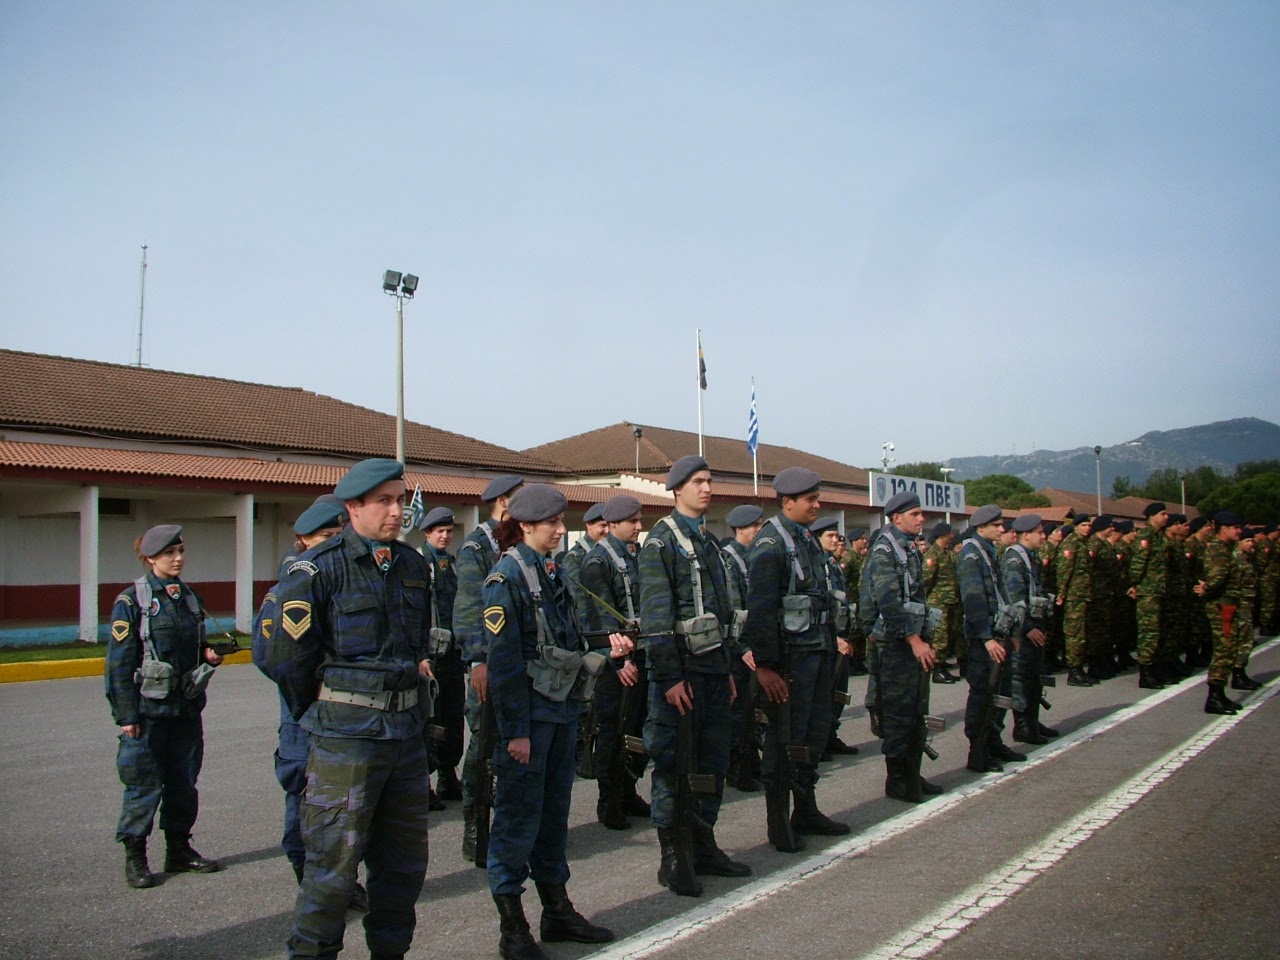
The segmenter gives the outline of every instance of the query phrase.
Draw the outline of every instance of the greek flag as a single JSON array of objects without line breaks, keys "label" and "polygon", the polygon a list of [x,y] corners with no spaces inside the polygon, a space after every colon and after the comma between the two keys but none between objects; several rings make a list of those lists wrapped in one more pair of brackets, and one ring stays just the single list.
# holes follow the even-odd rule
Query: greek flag
[{"label": "greek flag", "polygon": [[418,528],[425,517],[425,510],[421,485],[416,484],[410,501],[402,517],[402,531],[406,533]]},{"label": "greek flag", "polygon": [[755,456],[758,448],[759,428],[754,383],[752,383],[750,408],[749,410],[747,446],[750,453]]}]

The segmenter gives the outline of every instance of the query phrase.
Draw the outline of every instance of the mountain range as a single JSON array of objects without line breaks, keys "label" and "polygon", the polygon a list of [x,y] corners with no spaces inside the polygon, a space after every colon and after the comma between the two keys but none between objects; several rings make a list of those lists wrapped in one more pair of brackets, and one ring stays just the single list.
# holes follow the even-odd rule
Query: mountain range
[{"label": "mountain range", "polygon": [[[1109,492],[1116,476],[1125,476],[1139,485],[1155,470],[1172,467],[1185,472],[1206,465],[1228,475],[1243,461],[1280,460],[1280,425],[1250,416],[1168,431],[1151,431],[1129,441],[1102,448],[1100,460],[1103,494]],[[957,482],[993,474],[1011,474],[1025,480],[1035,489],[1047,487],[1083,492],[1094,491],[1099,463],[1092,446],[1060,451],[1041,450],[1025,455],[953,457],[943,465],[956,469],[950,479]]]}]

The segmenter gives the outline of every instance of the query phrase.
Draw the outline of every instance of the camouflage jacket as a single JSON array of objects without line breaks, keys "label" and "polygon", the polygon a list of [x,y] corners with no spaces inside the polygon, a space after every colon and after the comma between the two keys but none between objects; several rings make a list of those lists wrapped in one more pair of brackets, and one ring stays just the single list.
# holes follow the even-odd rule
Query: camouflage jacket
[{"label": "camouflage jacket", "polygon": [[924,553],[923,565],[927,603],[933,606],[941,607],[959,602],[958,586],[956,578],[956,556],[950,548],[943,548],[936,543]]},{"label": "camouflage jacket", "polygon": [[1059,546],[1056,571],[1057,575],[1058,595],[1065,601],[1079,602],[1089,600],[1091,596],[1091,564],[1087,545],[1074,532],[1063,539]]},{"label": "camouflage jacket", "polygon": [[1158,597],[1164,594],[1167,575],[1167,557],[1165,547],[1165,536],[1162,532],[1148,525],[1140,530],[1133,543],[1133,553],[1130,562],[1130,582],[1136,589],[1139,596],[1149,596]]}]

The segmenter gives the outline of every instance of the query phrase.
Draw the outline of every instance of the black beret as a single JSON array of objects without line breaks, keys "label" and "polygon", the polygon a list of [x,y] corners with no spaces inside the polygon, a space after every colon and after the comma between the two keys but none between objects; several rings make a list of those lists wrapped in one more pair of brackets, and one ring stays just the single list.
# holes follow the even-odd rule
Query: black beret
[{"label": "black beret", "polygon": [[920,507],[921,503],[917,493],[907,490],[894,494],[884,506],[883,511],[884,515],[890,517],[898,513],[904,513],[912,509]]},{"label": "black beret", "polygon": [[1012,527],[1013,531],[1020,534],[1030,532],[1034,530],[1040,526],[1042,521],[1040,515],[1034,514],[1024,514],[1019,516],[1013,520]]},{"label": "black beret", "polygon": [[1187,517],[1182,514],[1175,514],[1171,513],[1169,516],[1169,523],[1172,525],[1179,525],[1187,522]]},{"label": "black beret", "polygon": [[602,503],[596,503],[587,509],[584,515],[584,523],[592,523],[609,519],[604,516],[604,509],[605,505]]},{"label": "black beret", "polygon": [[535,523],[555,517],[563,513],[567,506],[567,498],[552,485],[541,483],[522,485],[511,498],[508,508],[511,517],[518,522]]},{"label": "black beret", "polygon": [[744,504],[734,508],[726,515],[726,522],[731,529],[738,529],[753,525],[763,518],[764,512],[762,508],[756,505]]},{"label": "black beret", "polygon": [[829,530],[838,529],[839,523],[839,518],[832,516],[820,518],[808,527],[810,532],[816,535],[821,534]]},{"label": "black beret", "polygon": [[850,543],[856,542],[867,537],[868,533],[866,528],[859,527],[847,528],[846,535]]},{"label": "black beret", "polygon": [[1074,521],[1074,525],[1087,524],[1092,522],[1090,515],[1086,513],[1076,514]]},{"label": "black beret", "polygon": [[1208,518],[1203,515],[1199,515],[1190,521],[1190,533],[1196,533],[1208,523]]},{"label": "black beret", "polygon": [[305,510],[298,518],[293,527],[294,533],[299,536],[308,536],[322,529],[342,526],[348,520],[345,505],[337,506],[331,503],[317,501]]},{"label": "black beret", "polygon": [[352,466],[335,487],[334,495],[344,500],[358,499],[385,482],[404,477],[404,466],[396,459],[374,458],[362,461]]},{"label": "black beret", "polygon": [[1002,520],[1003,514],[1002,510],[997,504],[989,504],[979,507],[971,517],[970,522],[971,527],[975,529],[997,521]]},{"label": "black beret", "polygon": [[611,523],[617,523],[633,518],[642,511],[643,505],[636,497],[626,494],[622,494],[612,498],[602,505],[602,519]]},{"label": "black beret", "polygon": [[524,483],[523,477],[515,475],[503,475],[492,479],[481,494],[482,501],[487,503],[495,501],[499,497],[510,494]]},{"label": "black beret", "polygon": [[1213,519],[1220,527],[1231,526],[1242,526],[1244,522],[1241,516],[1233,512],[1224,510],[1215,514]]},{"label": "black beret", "polygon": [[168,547],[182,542],[181,526],[173,524],[165,524],[152,527],[143,534],[139,546],[140,553],[145,557],[155,557]]},{"label": "black beret", "polygon": [[1112,527],[1113,523],[1113,519],[1108,515],[1103,514],[1092,520],[1091,533],[1100,533]]},{"label": "black beret", "polygon": [[706,460],[700,455],[687,455],[675,461],[668,472],[665,485],[666,490],[673,490],[684,484],[693,474],[703,470],[710,470],[709,466]]},{"label": "black beret", "polygon": [[1144,508],[1143,513],[1144,517],[1150,517],[1163,511],[1167,511],[1167,507],[1165,503],[1157,501],[1149,504]]},{"label": "black beret", "polygon": [[1049,520],[1042,520],[1042,526],[1046,534],[1050,533],[1060,525],[1058,522]]},{"label": "black beret", "polygon": [[788,467],[779,472],[773,479],[772,486],[775,492],[780,496],[789,496],[794,497],[810,492],[819,488],[821,484],[821,476],[813,470],[801,467]]},{"label": "black beret", "polygon": [[1265,528],[1265,532],[1269,534],[1270,533],[1275,532],[1280,528],[1280,524],[1274,523],[1270,523]]},{"label": "black beret", "polygon": [[445,526],[453,526],[455,523],[455,517],[453,513],[449,508],[441,506],[434,508],[427,513],[422,522],[421,529],[425,531],[436,527]]},{"label": "black beret", "polygon": [[1113,522],[1112,527],[1122,534],[1128,534],[1134,530],[1135,525],[1133,519],[1118,520]]},{"label": "black beret", "polygon": [[953,533],[953,529],[951,525],[944,521],[939,521],[932,529],[929,536],[930,544],[943,537]]}]

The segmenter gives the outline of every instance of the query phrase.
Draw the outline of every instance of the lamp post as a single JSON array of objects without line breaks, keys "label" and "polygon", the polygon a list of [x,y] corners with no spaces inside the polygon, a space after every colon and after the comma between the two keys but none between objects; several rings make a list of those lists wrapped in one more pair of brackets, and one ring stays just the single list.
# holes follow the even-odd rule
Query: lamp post
[{"label": "lamp post", "polygon": [[895,459],[889,455],[895,450],[894,442],[887,441],[882,444],[882,463],[884,472],[888,472],[890,462]]},{"label": "lamp post", "polygon": [[403,325],[403,306],[405,299],[413,299],[420,279],[414,275],[388,270],[384,272],[383,289],[385,293],[395,298],[397,302],[397,396],[396,457],[402,465],[406,463],[404,413],[404,348]]},{"label": "lamp post", "polygon": [[1181,501],[1181,511],[1183,516],[1185,516],[1187,508],[1186,503],[1186,473],[1180,475]]},{"label": "lamp post", "polygon": [[[949,478],[956,468],[944,467],[939,467],[940,471],[943,475],[943,483],[949,483]],[[950,525],[951,519],[949,509],[945,511],[945,522]],[[949,504],[949,495],[947,501]]]},{"label": "lamp post", "polygon": [[642,427],[635,425],[632,431],[635,441],[635,471],[638,477],[640,470],[640,441],[643,435]]},{"label": "lamp post", "polygon": [[1097,503],[1097,514],[1101,516],[1102,510],[1101,479],[1101,470],[1100,466],[1102,449],[1100,445],[1094,447],[1096,463]]}]

